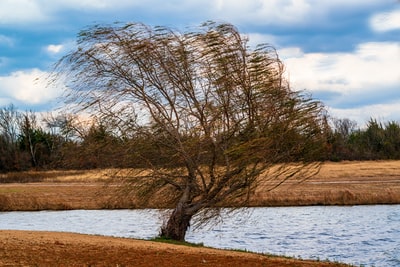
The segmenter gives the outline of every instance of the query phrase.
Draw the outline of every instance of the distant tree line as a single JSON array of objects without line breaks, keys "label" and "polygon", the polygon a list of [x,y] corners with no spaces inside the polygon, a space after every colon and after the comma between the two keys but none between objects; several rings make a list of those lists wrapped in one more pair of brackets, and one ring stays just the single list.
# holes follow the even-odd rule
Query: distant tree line
[{"label": "distant tree line", "polygon": [[[131,132],[124,131],[114,128],[112,122],[107,122],[94,118],[82,119],[75,115],[66,114],[54,116],[50,114],[39,120],[35,113],[18,111],[15,106],[11,105],[0,108],[0,172],[28,170],[33,169],[79,169],[137,167],[145,167],[148,162],[143,162],[144,158],[153,158],[152,164],[163,164],[172,159],[174,155],[165,150],[165,154],[160,154],[158,148],[147,141],[148,137],[139,131]],[[330,119],[324,128],[326,139],[322,154],[310,155],[308,159],[317,161],[324,160],[334,161],[351,160],[373,160],[400,159],[400,123],[393,121],[383,123],[371,118],[364,127],[360,128],[354,120],[346,119]]]},{"label": "distant tree line", "polygon": [[148,165],[143,160],[144,156],[154,158],[152,165],[172,160],[170,154],[160,154],[157,147],[149,145],[147,136],[138,131],[133,132],[121,131],[113,127],[112,123],[103,121],[92,117],[83,119],[76,115],[68,114],[57,115],[49,114],[39,119],[37,114],[30,111],[24,112],[18,111],[14,105],[0,108],[0,172],[19,171],[34,169],[87,169],[104,168],[143,167]]},{"label": "distant tree line", "polygon": [[375,160],[400,159],[400,124],[395,121],[391,121],[384,123],[380,122],[375,119],[370,119],[364,128],[358,128],[356,122],[346,119],[334,119],[332,128],[327,137],[327,144],[326,159],[334,161],[347,160]]}]

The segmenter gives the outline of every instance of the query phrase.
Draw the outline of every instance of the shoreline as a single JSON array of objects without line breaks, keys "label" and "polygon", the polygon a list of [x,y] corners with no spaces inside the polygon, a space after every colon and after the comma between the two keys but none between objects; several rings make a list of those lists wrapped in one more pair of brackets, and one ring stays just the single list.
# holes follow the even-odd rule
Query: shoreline
[{"label": "shoreline", "polygon": [[349,265],[339,263],[297,259],[285,257],[247,252],[217,249],[205,247],[193,247],[185,245],[169,244],[161,242],[94,235],[58,232],[32,231],[0,230],[0,266],[154,266],[175,267],[206,266],[247,266],[292,267],[296,266],[301,267],[311,266],[330,267],[335,266],[344,267]]}]

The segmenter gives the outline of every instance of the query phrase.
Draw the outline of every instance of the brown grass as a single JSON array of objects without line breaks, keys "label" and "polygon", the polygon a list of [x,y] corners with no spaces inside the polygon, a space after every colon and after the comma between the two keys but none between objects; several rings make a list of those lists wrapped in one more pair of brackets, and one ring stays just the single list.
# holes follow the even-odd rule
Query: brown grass
[{"label": "brown grass", "polygon": [[82,170],[60,170],[38,171],[33,171],[11,172],[3,174],[0,174],[0,183],[25,183],[48,182],[66,182],[64,183],[73,182],[82,182],[86,183],[95,182],[99,182],[108,180],[112,174],[117,171],[112,169],[108,169],[106,170],[92,170],[88,171]]},{"label": "brown grass", "polygon": [[[277,181],[270,181],[265,177],[260,177],[260,184],[250,204],[252,206],[280,206],[303,205],[347,205],[370,204],[400,204],[400,161],[369,161],[367,162],[344,162],[336,163],[328,162],[323,164],[319,173],[315,176],[304,181],[301,176],[289,181],[272,190]],[[112,184],[112,177],[126,175],[129,170],[110,170],[74,171],[58,171],[15,173],[2,175],[1,178],[4,183],[0,184],[0,211],[23,210],[89,209],[120,208],[163,208],[168,207],[163,203],[159,203],[156,199],[149,203],[139,206],[135,199],[126,195],[122,196],[116,193],[118,187]],[[20,183],[11,182],[16,177],[25,183]]]},{"label": "brown grass", "polygon": [[257,206],[280,206],[303,205],[352,205],[375,204],[400,204],[400,161],[368,161],[366,162],[342,162],[338,163],[328,162],[323,164],[319,173],[313,177],[299,183],[297,180],[290,180],[280,186],[272,191],[268,191],[271,186],[271,182],[263,183],[259,187],[253,200],[252,205]]}]

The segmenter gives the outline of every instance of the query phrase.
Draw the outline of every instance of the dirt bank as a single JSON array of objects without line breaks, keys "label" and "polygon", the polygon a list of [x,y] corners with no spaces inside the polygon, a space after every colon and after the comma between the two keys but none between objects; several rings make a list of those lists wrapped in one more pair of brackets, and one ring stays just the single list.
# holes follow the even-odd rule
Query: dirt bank
[{"label": "dirt bank", "polygon": [[129,239],[87,235],[64,233],[17,231],[0,231],[0,266],[178,266],[265,266],[273,267],[298,266],[346,266],[339,264],[298,260],[261,255],[249,253],[174,245],[156,242]]}]

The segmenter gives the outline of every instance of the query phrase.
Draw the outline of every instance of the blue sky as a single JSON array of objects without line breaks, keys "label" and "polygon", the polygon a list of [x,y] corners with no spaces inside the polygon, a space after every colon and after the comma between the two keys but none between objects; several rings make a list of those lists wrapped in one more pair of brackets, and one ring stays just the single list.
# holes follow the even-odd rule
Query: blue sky
[{"label": "blue sky", "polygon": [[74,46],[77,33],[82,29],[95,23],[132,22],[141,22],[151,25],[163,25],[181,29],[197,25],[207,20],[233,23],[244,34],[249,37],[251,44],[270,43],[276,47],[286,66],[286,74],[293,90],[305,90],[326,104],[330,115],[340,118],[348,118],[357,121],[360,127],[372,117],[385,122],[391,120],[400,121],[400,2],[396,0],[146,0],[0,0],[0,107],[12,103],[20,109],[41,112],[49,111],[60,105],[58,97],[62,92],[62,85],[48,87],[45,78],[54,63]]}]

